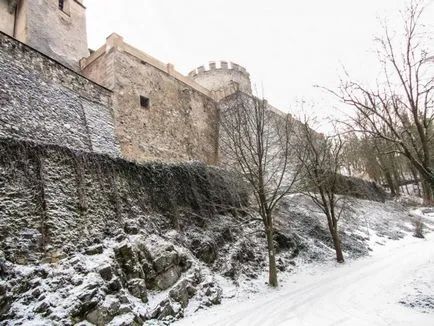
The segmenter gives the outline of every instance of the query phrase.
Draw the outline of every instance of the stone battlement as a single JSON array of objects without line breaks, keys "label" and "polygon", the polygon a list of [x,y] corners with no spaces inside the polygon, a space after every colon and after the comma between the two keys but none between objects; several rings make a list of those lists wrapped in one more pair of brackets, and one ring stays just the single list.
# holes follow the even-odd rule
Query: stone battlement
[{"label": "stone battlement", "polygon": [[217,101],[226,96],[238,90],[251,94],[251,83],[249,74],[245,68],[235,63],[226,61],[211,61],[206,65],[200,66],[188,74],[189,78],[212,92],[213,92],[214,97]]},{"label": "stone battlement", "polygon": [[82,71],[95,62],[98,58],[107,53],[113,48],[115,48],[120,51],[127,53],[137,58],[143,62],[145,62],[164,72],[203,94],[211,98],[213,97],[209,90],[198,84],[186,76],[175,70],[174,65],[170,63],[164,63],[144,52],[124,42],[123,37],[113,32],[106,40],[106,44],[105,44],[95,51],[89,56],[80,60],[80,67]]},{"label": "stone battlement", "polygon": [[244,67],[232,62],[224,61],[210,61],[208,64],[200,66],[193,70],[188,74],[189,77],[193,77],[199,74],[210,71],[217,70],[231,70],[238,71],[247,75],[250,75]]}]

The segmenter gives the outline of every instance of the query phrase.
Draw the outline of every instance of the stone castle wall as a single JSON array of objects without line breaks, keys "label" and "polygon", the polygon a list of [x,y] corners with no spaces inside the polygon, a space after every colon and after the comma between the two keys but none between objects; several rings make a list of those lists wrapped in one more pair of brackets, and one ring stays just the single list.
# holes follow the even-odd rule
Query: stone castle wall
[{"label": "stone castle wall", "polygon": [[79,67],[78,63],[80,59],[89,55],[87,40],[85,11],[85,7],[78,1],[72,0],[64,1],[64,10],[59,10],[59,2],[56,0],[27,0],[19,2],[17,14],[16,38],[28,45],[72,68],[77,71]]},{"label": "stone castle wall", "polygon": [[147,164],[141,165],[95,153],[78,152],[70,149],[53,145],[34,144],[26,141],[0,139],[0,250],[8,261],[22,264],[39,261],[44,257],[59,258],[72,252],[76,252],[107,237],[114,238],[123,234],[122,230],[131,222],[137,227],[156,232],[176,226],[177,220],[191,212],[204,219],[211,218],[216,214],[225,214],[242,205],[247,205],[247,193],[236,181],[236,177],[223,171],[198,164],[188,165]]},{"label": "stone castle wall", "polygon": [[[98,50],[82,63],[83,73],[88,77],[113,90],[113,105],[115,110],[116,134],[120,144],[124,158],[140,162],[151,161],[179,162],[184,161],[199,161],[209,164],[216,164],[218,151],[218,123],[219,115],[216,101],[211,96],[210,92],[175,71],[172,65],[166,65],[124,43],[118,35],[112,35],[103,48]],[[149,101],[149,107],[141,107],[140,96],[146,97]]]},{"label": "stone castle wall", "polygon": [[25,139],[43,143],[56,144],[74,149],[92,152],[104,153],[114,156],[119,156],[120,152],[115,138],[113,114],[111,107],[111,92],[107,89],[98,85],[33,49],[0,32],[0,99],[0,138],[8,138]]},{"label": "stone castle wall", "polygon": [[11,8],[9,0],[0,0],[0,31],[2,31],[8,34],[9,35],[13,35],[14,32],[15,16],[14,8]]}]

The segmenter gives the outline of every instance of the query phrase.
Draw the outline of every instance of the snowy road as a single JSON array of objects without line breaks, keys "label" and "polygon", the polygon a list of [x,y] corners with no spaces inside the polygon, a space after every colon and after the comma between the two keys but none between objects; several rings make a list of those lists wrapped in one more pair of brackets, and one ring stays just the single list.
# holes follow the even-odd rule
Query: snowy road
[{"label": "snowy road", "polygon": [[184,325],[244,325],[248,326],[281,325],[322,325],[371,325],[434,325],[434,311],[423,313],[399,303],[408,294],[422,292],[434,301],[434,237],[432,233],[428,239],[418,239],[411,237],[401,240],[388,242],[386,246],[377,248],[372,256],[338,266],[328,266],[308,275],[302,272],[292,276],[279,290],[270,291],[260,296],[254,295],[250,300],[242,302],[232,300],[212,309],[200,312],[175,324],[179,326]]}]

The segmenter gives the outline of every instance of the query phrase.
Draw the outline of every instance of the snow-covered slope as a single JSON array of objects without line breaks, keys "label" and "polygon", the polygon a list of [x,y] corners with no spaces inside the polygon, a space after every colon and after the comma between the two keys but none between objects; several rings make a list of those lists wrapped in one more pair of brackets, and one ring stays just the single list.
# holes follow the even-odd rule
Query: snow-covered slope
[{"label": "snow-covered slope", "polygon": [[[433,261],[432,252],[426,248],[432,247],[433,239],[430,233],[434,224],[434,212],[421,209],[410,212],[402,205],[392,202],[382,203],[352,199],[341,223],[341,235],[347,263],[339,266],[334,263],[334,254],[323,216],[307,197],[295,195],[282,205],[276,217],[276,243],[278,251],[277,260],[281,285],[277,291],[270,290],[266,284],[267,268],[265,241],[260,225],[245,224],[237,217],[226,215],[216,215],[205,218],[198,216],[194,221],[188,214],[181,220],[183,227],[180,231],[167,226],[148,230],[142,220],[126,225],[125,231],[114,229],[119,235],[115,237],[108,236],[94,245],[52,263],[20,265],[6,261],[2,266],[0,285],[0,311],[0,325],[164,325],[184,316],[194,316],[180,325],[234,324],[285,325],[292,317],[295,325],[337,324],[341,322],[345,325],[375,325],[401,314],[403,318],[414,318],[423,326],[433,316],[432,269]],[[427,240],[412,237],[415,219],[421,219],[426,223]],[[164,217],[156,213],[148,218],[163,226]],[[219,303],[223,304],[215,310],[208,308]]]},{"label": "snow-covered slope", "polygon": [[[373,250],[369,256],[348,262],[343,265],[331,263],[323,265],[314,264],[303,268],[286,279],[277,290],[264,290],[264,293],[228,300],[219,306],[179,321],[174,325],[244,325],[248,326],[281,325],[347,325],[351,326],[364,325],[434,325],[434,235],[429,233],[424,240],[408,236],[398,241],[378,236],[374,228],[372,243]],[[412,212],[429,220],[434,219],[434,214],[428,210],[425,215],[420,210]]]}]

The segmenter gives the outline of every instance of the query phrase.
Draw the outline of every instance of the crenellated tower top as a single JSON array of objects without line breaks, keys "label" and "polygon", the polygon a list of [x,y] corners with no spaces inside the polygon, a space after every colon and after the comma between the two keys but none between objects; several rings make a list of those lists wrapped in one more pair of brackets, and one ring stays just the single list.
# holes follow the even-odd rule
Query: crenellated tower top
[{"label": "crenellated tower top", "polygon": [[199,84],[213,92],[216,98],[219,99],[229,95],[237,91],[242,91],[249,94],[252,94],[250,76],[245,68],[235,63],[226,61],[211,61],[206,65],[200,66],[189,73],[188,76]]}]

